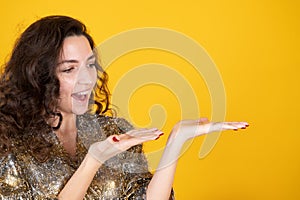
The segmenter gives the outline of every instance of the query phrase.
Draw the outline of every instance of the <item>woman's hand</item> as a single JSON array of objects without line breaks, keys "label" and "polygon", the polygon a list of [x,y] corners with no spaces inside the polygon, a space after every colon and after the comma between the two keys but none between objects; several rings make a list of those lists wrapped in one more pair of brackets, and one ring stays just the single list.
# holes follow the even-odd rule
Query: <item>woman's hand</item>
[{"label": "woman's hand", "polygon": [[170,136],[170,139],[180,140],[180,141],[184,142],[189,139],[202,135],[207,134],[212,132],[216,132],[226,130],[233,130],[244,129],[249,126],[247,122],[211,122],[206,118],[199,118],[201,119],[193,120],[183,120],[179,122],[174,126]]},{"label": "woman's hand", "polygon": [[236,130],[242,128],[246,128],[249,124],[245,122],[211,122],[206,118],[201,118],[196,120],[184,120],[177,123],[173,128],[169,137],[168,142],[161,158],[160,162],[154,175],[148,186],[147,193],[147,200],[165,199],[169,199],[172,186],[176,169],[178,158],[180,157],[181,149],[184,143],[189,139],[206,134],[219,131],[226,130]]},{"label": "woman's hand", "polygon": [[150,129],[144,129],[132,130],[124,134],[118,135],[113,135],[109,137],[105,140],[100,142],[97,142],[91,145],[87,154],[82,162],[79,167],[72,176],[62,190],[59,195],[59,199],[83,199],[86,192],[99,168],[105,161],[119,153],[125,151],[133,146],[147,141],[152,140],[159,138],[162,133],[160,130],[154,128]]},{"label": "woman's hand", "polygon": [[151,128],[153,129],[135,129],[128,132],[124,134],[119,135],[115,135],[109,136],[106,140],[99,142],[97,142],[91,145],[88,152],[93,158],[97,160],[101,163],[103,163],[110,158],[124,151],[125,151],[131,147],[144,142],[157,139],[163,134],[161,131],[155,128]]}]

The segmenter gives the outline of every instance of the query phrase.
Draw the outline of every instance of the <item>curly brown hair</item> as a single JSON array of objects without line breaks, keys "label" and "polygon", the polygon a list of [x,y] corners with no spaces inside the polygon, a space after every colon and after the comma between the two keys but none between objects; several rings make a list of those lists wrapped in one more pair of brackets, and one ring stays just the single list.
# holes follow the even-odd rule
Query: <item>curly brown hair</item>
[{"label": "curly brown hair", "polygon": [[[58,105],[60,84],[56,74],[56,69],[61,52],[64,39],[70,36],[84,36],[88,39],[91,49],[95,50],[95,44],[92,38],[87,32],[86,26],[78,20],[67,16],[59,16],[55,15],[42,18],[30,25],[21,35],[15,45],[9,60],[5,65],[4,71],[0,78],[0,156],[7,155],[11,150],[13,141],[22,141],[22,145],[32,153],[34,157],[41,161],[46,161],[53,145],[46,141],[43,135],[48,134],[54,128],[47,124],[47,120],[54,117]],[[98,80],[90,100],[90,110],[98,114],[104,114],[109,111],[110,99],[109,101],[110,94],[107,85],[108,76],[103,70],[97,60],[97,72]]]}]

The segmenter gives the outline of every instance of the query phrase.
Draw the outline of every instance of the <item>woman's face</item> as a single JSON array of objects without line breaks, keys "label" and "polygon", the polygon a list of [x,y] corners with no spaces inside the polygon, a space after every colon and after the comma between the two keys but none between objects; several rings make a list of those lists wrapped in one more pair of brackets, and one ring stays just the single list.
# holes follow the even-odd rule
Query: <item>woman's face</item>
[{"label": "woman's face", "polygon": [[87,111],[89,99],[92,91],[97,79],[97,73],[95,65],[96,63],[96,59],[91,48],[87,39],[83,36],[70,36],[65,39],[62,48],[62,52],[57,69],[57,75],[60,82],[60,98],[58,107],[59,111],[65,114],[74,114],[78,115],[83,114]]}]

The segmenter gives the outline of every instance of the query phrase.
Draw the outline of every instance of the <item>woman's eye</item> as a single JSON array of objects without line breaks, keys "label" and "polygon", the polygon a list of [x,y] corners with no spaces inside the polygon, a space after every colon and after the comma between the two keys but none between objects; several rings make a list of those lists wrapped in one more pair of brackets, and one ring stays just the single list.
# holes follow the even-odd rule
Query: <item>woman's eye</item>
[{"label": "woman's eye", "polygon": [[70,67],[61,71],[65,73],[70,73],[74,68],[75,67]]},{"label": "woman's eye", "polygon": [[96,63],[91,63],[86,65],[88,66],[86,67],[92,68],[96,67]]}]

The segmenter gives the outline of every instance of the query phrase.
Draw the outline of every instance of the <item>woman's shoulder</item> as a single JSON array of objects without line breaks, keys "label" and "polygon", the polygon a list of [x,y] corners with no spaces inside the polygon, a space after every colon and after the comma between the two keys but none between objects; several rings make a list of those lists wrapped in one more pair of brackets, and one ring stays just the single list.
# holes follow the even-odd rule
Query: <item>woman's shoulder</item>
[{"label": "woman's shoulder", "polygon": [[0,156],[0,175],[2,171],[5,167],[3,167],[3,166],[14,165],[16,162],[16,157],[14,153],[12,152],[5,154]]},{"label": "woman's shoulder", "polygon": [[23,165],[22,162],[22,160],[24,160],[19,158],[29,159],[27,158],[32,156],[31,155],[29,152],[30,150],[25,146],[24,145],[23,140],[22,142],[20,138],[13,138],[11,141],[11,143],[9,151],[5,153],[0,156],[0,166],[1,170],[3,166],[11,166],[13,170],[14,166],[21,166]]},{"label": "woman's shoulder", "polygon": [[0,157],[0,184],[4,190],[0,189],[0,197],[6,193],[15,192],[27,191],[28,189],[28,185],[24,182],[23,177],[23,175],[20,163],[18,161],[16,156],[14,152],[10,153]]},{"label": "woman's shoulder", "polygon": [[9,174],[14,175],[12,174],[17,173],[21,171],[20,169],[20,165],[16,155],[17,153],[14,151],[12,151],[4,155],[1,155],[0,160],[0,177],[4,176],[5,175]]}]

